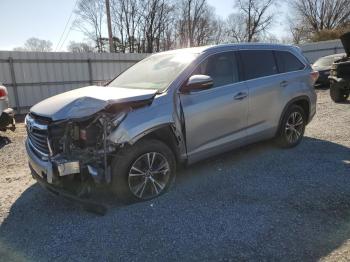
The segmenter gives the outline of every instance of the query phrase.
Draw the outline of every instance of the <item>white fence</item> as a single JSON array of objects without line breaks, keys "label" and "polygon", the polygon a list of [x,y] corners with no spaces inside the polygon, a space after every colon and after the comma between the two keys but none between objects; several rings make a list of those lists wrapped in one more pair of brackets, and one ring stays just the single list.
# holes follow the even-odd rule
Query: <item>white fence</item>
[{"label": "white fence", "polygon": [[[100,54],[94,53],[77,54],[71,53],[54,53],[4,51],[0,51],[0,83],[2,83],[8,88],[11,106],[16,109],[18,113],[23,113],[28,111],[29,107],[46,98],[66,91],[88,85],[99,84],[111,79],[138,61],[146,57],[149,54],[130,54],[104,53]],[[309,60],[312,63],[320,57],[331,54],[344,52],[340,40],[319,42],[306,44],[300,46],[304,54]]]},{"label": "white fence", "polygon": [[146,57],[147,54],[114,54],[104,53],[100,54],[92,53],[79,54],[65,53],[20,52],[10,51],[0,51],[0,82],[8,88],[10,101],[10,105],[20,113],[26,112],[30,106],[48,97],[83,86],[95,84],[99,84],[111,79],[135,63]]},{"label": "white fence", "polygon": [[339,53],[343,53],[345,52],[343,48],[342,44],[340,40],[331,40],[329,41],[324,41],[312,43],[309,43],[300,45],[301,51],[302,49],[303,53],[308,59],[310,63],[314,63],[318,58],[325,56]]}]

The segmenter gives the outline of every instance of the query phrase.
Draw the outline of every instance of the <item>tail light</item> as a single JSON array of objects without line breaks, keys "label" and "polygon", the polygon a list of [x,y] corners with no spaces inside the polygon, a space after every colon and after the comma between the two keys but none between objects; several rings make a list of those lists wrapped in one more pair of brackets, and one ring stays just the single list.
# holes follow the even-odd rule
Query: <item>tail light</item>
[{"label": "tail light", "polygon": [[311,81],[312,79],[312,84],[316,84],[315,83],[317,80],[319,76],[319,72],[317,71],[313,71],[310,73]]},{"label": "tail light", "polygon": [[0,86],[0,99],[5,99],[7,96],[8,95],[6,87],[2,86]]}]

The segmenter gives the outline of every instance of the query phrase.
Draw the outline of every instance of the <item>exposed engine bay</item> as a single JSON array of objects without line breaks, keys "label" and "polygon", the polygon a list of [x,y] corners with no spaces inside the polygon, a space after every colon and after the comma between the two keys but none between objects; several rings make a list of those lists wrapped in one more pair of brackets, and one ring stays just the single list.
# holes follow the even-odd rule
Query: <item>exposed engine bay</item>
[{"label": "exposed engine bay", "polygon": [[98,113],[92,118],[80,121],[72,121],[55,123],[49,126],[48,133],[48,142],[50,154],[51,155],[50,160],[57,163],[58,172],[59,176],[64,176],[76,173],[89,173],[95,182],[101,183],[102,182],[110,183],[110,175],[107,164],[107,158],[109,153],[115,152],[116,148],[109,143],[107,143],[107,136],[115,126],[113,116],[103,113]]}]

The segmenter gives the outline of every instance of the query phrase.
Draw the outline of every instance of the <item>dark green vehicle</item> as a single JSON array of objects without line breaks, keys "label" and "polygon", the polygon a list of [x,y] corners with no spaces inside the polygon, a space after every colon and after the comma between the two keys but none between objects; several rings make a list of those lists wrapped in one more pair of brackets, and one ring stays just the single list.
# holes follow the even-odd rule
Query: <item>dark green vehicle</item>
[{"label": "dark green vehicle", "polygon": [[334,102],[343,102],[347,100],[349,96],[350,92],[350,32],[348,32],[343,35],[340,38],[342,42],[346,55],[342,58],[336,61],[332,64],[329,78],[330,84],[330,96]]}]

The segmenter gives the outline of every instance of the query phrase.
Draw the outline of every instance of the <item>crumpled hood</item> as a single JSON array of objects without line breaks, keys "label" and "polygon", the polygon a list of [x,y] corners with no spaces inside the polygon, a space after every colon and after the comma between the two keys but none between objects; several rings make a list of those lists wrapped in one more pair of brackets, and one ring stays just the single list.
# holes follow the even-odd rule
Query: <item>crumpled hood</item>
[{"label": "crumpled hood", "polygon": [[98,112],[110,105],[121,103],[134,102],[153,99],[156,94],[157,90],[149,89],[132,89],[112,87],[94,86],[85,87],[66,92],[46,99],[33,106],[29,111],[40,116],[48,117],[54,121],[66,119],[73,119],[86,117]]}]

